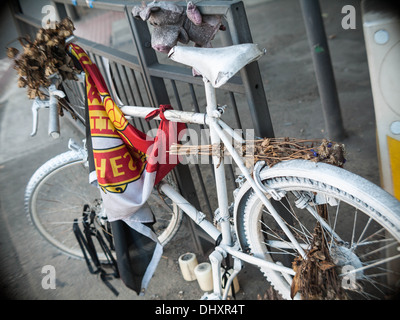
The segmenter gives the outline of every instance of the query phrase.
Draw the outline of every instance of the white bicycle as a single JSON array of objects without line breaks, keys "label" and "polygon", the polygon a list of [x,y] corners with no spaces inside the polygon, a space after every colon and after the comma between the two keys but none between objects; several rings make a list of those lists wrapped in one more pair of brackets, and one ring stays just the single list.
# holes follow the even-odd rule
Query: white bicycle
[{"label": "white bicycle", "polygon": [[[266,278],[285,299],[298,298],[352,298],[383,299],[398,293],[400,274],[400,203],[392,196],[367,180],[336,166],[308,160],[295,160],[283,161],[271,167],[266,166],[261,162],[256,163],[252,172],[248,169],[234,145],[247,142],[222,120],[223,110],[217,106],[215,88],[225,84],[240,68],[264,55],[255,44],[244,44],[231,47],[210,49],[178,46],[173,48],[168,55],[172,60],[193,67],[203,75],[207,103],[206,114],[171,110],[164,112],[166,119],[175,122],[201,124],[209,127],[212,144],[224,146],[240,170],[241,174],[232,205],[228,201],[223,157],[212,154],[219,207],[215,213],[214,223],[187,201],[180,193],[172,173],[157,186],[159,190],[152,195],[149,204],[156,216],[159,227],[155,227],[160,240],[165,245],[178,230],[183,213],[187,215],[215,241],[215,249],[209,256],[212,267],[214,290],[204,298],[225,299],[229,290],[221,291],[221,264],[228,255],[233,258],[234,271],[226,285],[227,289],[243,267],[243,262],[258,266]],[[87,153],[85,147],[71,142],[69,151],[50,160],[37,170],[28,183],[25,196],[26,208],[34,224],[45,239],[62,251],[72,256],[81,257],[81,252],[71,231],[72,220],[81,217],[83,205],[88,204],[100,220],[104,221],[99,191],[88,184]],[[143,118],[155,108],[125,106],[120,108],[126,116]]]}]

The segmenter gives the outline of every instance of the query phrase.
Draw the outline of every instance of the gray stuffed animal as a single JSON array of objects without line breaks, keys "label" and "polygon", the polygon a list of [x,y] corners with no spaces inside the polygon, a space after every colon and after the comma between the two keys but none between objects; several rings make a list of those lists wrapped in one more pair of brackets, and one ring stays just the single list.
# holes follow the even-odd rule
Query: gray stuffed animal
[{"label": "gray stuffed animal", "polygon": [[190,41],[194,42],[195,46],[202,47],[211,47],[211,40],[213,40],[218,30],[226,30],[222,23],[222,17],[219,15],[202,15],[194,3],[188,2],[186,10],[174,3],[162,1],[160,2],[154,1],[146,5],[135,6],[132,11],[133,16],[149,22],[153,27],[151,39],[151,44],[154,49],[160,52],[167,53],[179,42],[186,44]]}]

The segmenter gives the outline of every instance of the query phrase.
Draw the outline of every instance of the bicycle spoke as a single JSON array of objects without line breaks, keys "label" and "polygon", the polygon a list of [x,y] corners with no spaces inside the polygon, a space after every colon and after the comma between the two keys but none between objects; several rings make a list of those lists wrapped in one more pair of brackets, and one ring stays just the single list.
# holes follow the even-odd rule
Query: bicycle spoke
[{"label": "bicycle spoke", "polygon": [[371,223],[372,219],[371,216],[368,221],[364,227],[356,243],[356,244],[355,248],[356,247],[358,246],[360,242],[367,230]]},{"label": "bicycle spoke", "polygon": [[[288,227],[294,234],[297,238],[304,240],[309,244],[310,244],[309,238],[311,238],[312,237],[305,234],[305,233],[296,228],[292,225],[291,225],[286,222],[285,223]],[[272,230],[266,223],[260,220],[259,222],[265,227],[272,231],[274,234],[267,233],[268,234],[278,239],[279,239],[292,247],[292,245],[286,240],[281,237],[283,236],[278,235],[276,231]],[[270,213],[266,211],[263,211],[266,213],[270,215]],[[265,230],[262,230],[262,232],[265,232]]]},{"label": "bicycle spoke", "polygon": [[[287,197],[287,195],[285,195],[286,201],[286,203],[289,203],[290,209],[286,207],[285,203],[282,203],[282,204],[291,215],[297,222],[302,230],[302,232],[299,231],[300,235],[302,233],[309,245],[312,238],[312,232],[309,231],[303,224],[300,220],[293,207],[291,203]],[[306,236],[306,231],[309,234],[307,235]]]},{"label": "bicycle spoke", "polygon": [[385,245],[384,246],[368,252],[364,254],[359,256],[360,259],[367,257],[367,256],[375,254],[379,252],[387,249],[395,245],[399,245],[398,244],[397,242],[395,242]]},{"label": "bicycle spoke", "polygon": [[336,208],[335,217],[333,226],[332,231],[330,234],[331,234],[331,239],[329,247],[329,252],[331,252],[332,246],[334,241],[333,240],[334,238],[333,233],[336,229],[336,227],[338,219],[339,210],[341,202],[339,200],[339,202]]},{"label": "bicycle spoke", "polygon": [[392,257],[385,258],[387,259],[382,259],[378,261],[368,265],[358,268],[351,270],[348,272],[344,274],[340,274],[339,276],[342,276],[359,272],[376,266],[381,264],[389,262],[394,260],[400,258],[400,254],[397,255]]},{"label": "bicycle spoke", "polygon": [[355,232],[356,227],[357,215],[357,209],[354,214],[353,225],[353,227],[351,239],[350,247],[353,247]]}]

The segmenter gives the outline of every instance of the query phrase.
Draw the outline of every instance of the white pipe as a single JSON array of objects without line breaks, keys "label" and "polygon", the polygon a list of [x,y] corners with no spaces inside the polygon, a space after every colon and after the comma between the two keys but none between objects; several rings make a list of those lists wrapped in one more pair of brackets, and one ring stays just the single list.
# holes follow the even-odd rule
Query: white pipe
[{"label": "white pipe", "polygon": [[220,119],[219,118],[218,123],[225,131],[226,131],[239,143],[245,143],[245,140],[236,132],[224,122]]},{"label": "white pipe", "polygon": [[178,192],[167,183],[161,182],[160,187],[161,191],[163,192],[174,202],[197,224],[213,239],[216,241],[220,237],[221,233],[212,223],[205,219],[204,220],[205,215],[199,211],[192,205]]},{"label": "white pipe", "polygon": [[236,257],[241,260],[254,265],[261,267],[266,268],[291,275],[295,276],[295,272],[293,269],[279,265],[275,263],[264,260],[260,258],[254,257],[256,256],[251,256],[236,249],[235,248],[223,245],[220,245],[221,248],[234,257]]},{"label": "white pipe", "polygon": [[[216,187],[218,202],[218,206],[221,219],[219,222],[222,234],[222,243],[229,245],[232,245],[231,226],[229,220],[230,217],[228,207],[229,207],[224,164],[224,159],[223,155],[219,156],[212,156],[215,175]],[[217,110],[216,93],[215,89],[207,79],[202,79],[204,80],[207,105],[206,110],[209,118],[211,143],[218,145],[220,142],[220,136],[214,129],[217,125],[218,117],[214,117],[215,112],[220,115]]]},{"label": "white pipe", "polygon": [[[206,124],[208,123],[206,114],[202,113],[189,112],[177,110],[166,110],[164,113],[165,118],[170,121],[175,122],[189,123],[202,124]],[[128,106],[119,107],[123,113],[127,116],[137,117],[140,118],[144,118],[151,112],[157,110],[157,108],[148,107]],[[153,119],[161,120],[159,116],[157,116]]]}]

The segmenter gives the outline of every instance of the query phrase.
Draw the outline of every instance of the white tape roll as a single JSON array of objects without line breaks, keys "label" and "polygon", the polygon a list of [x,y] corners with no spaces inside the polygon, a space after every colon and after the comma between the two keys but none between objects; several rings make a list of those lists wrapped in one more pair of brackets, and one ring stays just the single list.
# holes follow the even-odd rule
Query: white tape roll
[{"label": "white tape roll", "polygon": [[213,289],[213,284],[212,271],[211,264],[207,262],[205,262],[197,265],[194,271],[201,290],[206,291],[212,291]]},{"label": "white tape roll", "polygon": [[193,253],[187,253],[180,256],[178,262],[179,260],[179,264],[184,280],[188,281],[192,281],[196,280],[196,276],[194,272],[195,267],[198,265],[197,256]]}]

